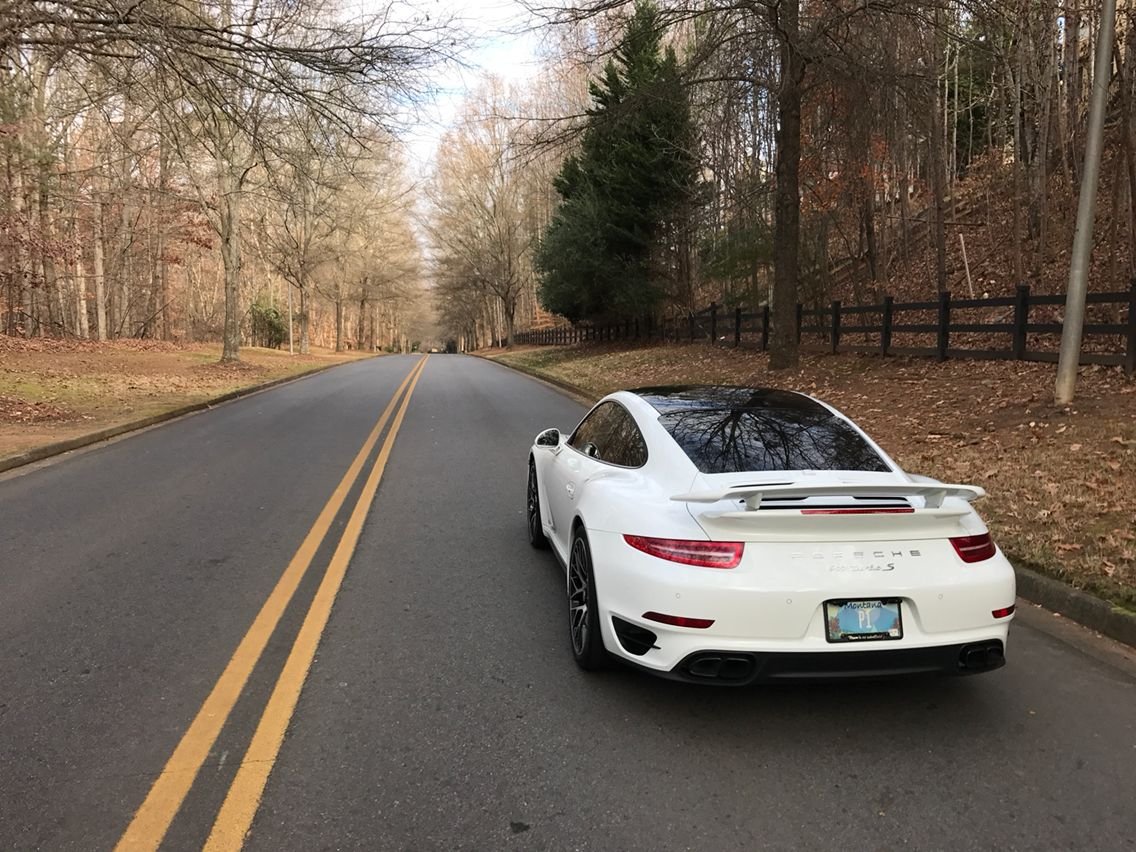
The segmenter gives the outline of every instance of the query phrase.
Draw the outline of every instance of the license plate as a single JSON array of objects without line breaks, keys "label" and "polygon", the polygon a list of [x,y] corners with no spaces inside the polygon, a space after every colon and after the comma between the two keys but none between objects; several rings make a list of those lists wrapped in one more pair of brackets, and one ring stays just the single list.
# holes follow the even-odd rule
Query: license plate
[{"label": "license plate", "polygon": [[902,639],[902,627],[900,601],[896,599],[872,599],[868,600],[842,600],[825,602],[826,639],[830,642],[853,642]]}]

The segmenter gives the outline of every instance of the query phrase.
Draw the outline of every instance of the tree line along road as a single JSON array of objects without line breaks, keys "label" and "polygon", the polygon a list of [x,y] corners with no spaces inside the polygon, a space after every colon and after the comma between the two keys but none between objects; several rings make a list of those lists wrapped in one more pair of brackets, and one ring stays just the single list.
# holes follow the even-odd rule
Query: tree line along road
[{"label": "tree line along road", "polygon": [[541,427],[574,425],[584,408],[546,386],[476,357],[393,356],[354,363],[0,479],[0,846],[7,849],[542,849],[816,849],[848,844],[871,848],[1123,849],[1136,847],[1136,658],[1129,652],[1025,604],[1012,630],[1006,669],[979,678],[729,689],[695,688],[620,670],[589,676],[574,668],[568,646],[563,575],[549,555],[525,543],[524,484],[526,449]]}]

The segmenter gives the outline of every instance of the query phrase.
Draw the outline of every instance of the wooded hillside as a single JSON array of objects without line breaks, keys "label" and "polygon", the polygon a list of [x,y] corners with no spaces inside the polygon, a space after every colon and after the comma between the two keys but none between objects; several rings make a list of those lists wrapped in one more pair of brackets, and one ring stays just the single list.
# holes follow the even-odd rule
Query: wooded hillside
[{"label": "wooded hillside", "polygon": [[[718,305],[773,306],[773,357],[788,341],[777,337],[778,306],[789,313],[780,324],[788,333],[796,300],[811,305],[880,303],[884,294],[925,302],[948,290],[964,297],[1010,296],[1022,282],[1038,293],[1064,292],[1084,158],[1095,48],[1101,31],[1098,5],[1047,3],[812,0],[774,3],[593,3],[536,9],[556,35],[548,50],[548,71],[526,90],[510,93],[509,107],[480,110],[482,126],[509,123],[519,129],[482,140],[488,156],[506,163],[529,188],[522,205],[541,226],[516,247],[512,265],[528,283],[515,324],[519,330],[561,321],[541,313],[541,305],[575,320],[607,322]],[[1126,291],[1134,271],[1136,164],[1132,108],[1136,30],[1127,1],[1116,14],[1090,290]],[[674,196],[652,219],[631,225],[628,212],[663,194],[634,177],[645,167],[660,173],[644,141],[670,146],[676,158],[696,158],[696,185]],[[689,131],[640,133],[639,142],[620,141],[619,132],[662,106],[689,117]],[[483,344],[508,337],[508,322],[450,323],[451,331]],[[651,85],[642,69],[665,66],[669,52],[676,56],[679,87]],[[618,286],[600,280],[636,253],[648,265],[643,277],[620,275]],[[472,276],[461,279],[467,292],[482,294],[489,315],[499,298]],[[649,19],[656,43],[647,59],[640,54],[643,22]],[[570,187],[597,175],[586,199]],[[577,242],[566,241],[567,215],[576,223]],[[561,171],[550,181],[549,161]]]}]

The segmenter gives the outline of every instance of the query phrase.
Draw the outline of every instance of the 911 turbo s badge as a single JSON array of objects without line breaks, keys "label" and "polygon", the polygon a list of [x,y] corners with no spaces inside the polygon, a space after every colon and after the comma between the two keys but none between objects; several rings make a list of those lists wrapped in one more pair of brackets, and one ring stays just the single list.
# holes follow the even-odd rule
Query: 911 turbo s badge
[{"label": "911 turbo s badge", "polygon": [[815,561],[831,560],[827,566],[830,573],[888,572],[897,569],[896,558],[922,558],[922,553],[918,550],[876,550],[874,551],[861,551],[824,553],[820,551],[809,553],[797,552],[790,555],[793,560],[809,559]]}]

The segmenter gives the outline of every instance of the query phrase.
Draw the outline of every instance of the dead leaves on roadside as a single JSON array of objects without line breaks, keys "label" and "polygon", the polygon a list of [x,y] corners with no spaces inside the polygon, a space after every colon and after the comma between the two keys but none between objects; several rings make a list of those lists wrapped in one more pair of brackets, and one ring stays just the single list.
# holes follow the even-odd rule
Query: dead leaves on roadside
[{"label": "dead leaves on roadside", "polygon": [[41,401],[37,402],[0,394],[0,422],[12,424],[22,424],[26,425],[44,423],[58,423],[69,422],[80,418],[68,409],[50,402]]}]

